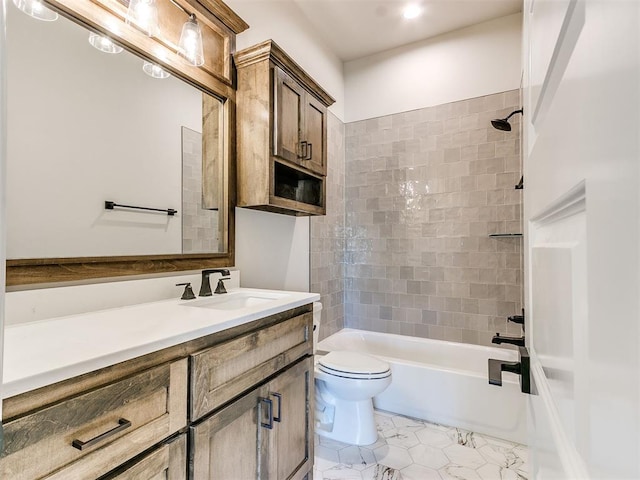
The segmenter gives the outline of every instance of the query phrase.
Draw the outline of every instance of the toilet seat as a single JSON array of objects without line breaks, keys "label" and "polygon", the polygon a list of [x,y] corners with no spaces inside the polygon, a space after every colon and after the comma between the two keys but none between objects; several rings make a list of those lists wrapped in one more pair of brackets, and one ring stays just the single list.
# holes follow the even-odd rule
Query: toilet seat
[{"label": "toilet seat", "polygon": [[359,379],[367,379],[371,380],[376,379],[386,378],[390,376],[391,372],[389,364],[374,357],[358,353],[345,351],[332,351],[318,360],[318,366],[319,370],[329,375],[346,378]]}]

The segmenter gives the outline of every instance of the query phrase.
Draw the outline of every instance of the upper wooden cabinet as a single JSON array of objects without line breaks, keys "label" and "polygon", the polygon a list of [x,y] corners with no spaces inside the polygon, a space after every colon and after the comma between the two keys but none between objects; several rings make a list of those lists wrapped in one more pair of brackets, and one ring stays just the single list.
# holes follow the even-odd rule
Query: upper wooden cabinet
[{"label": "upper wooden cabinet", "polygon": [[326,175],[326,106],[305,91],[303,87],[280,68],[274,67],[274,106],[275,120],[273,140],[273,155],[292,162],[311,171],[320,175]]},{"label": "upper wooden cabinet", "polygon": [[327,107],[335,102],[310,76],[274,43],[270,40],[236,53],[235,58],[238,73],[237,112],[238,206],[296,215],[322,215],[326,212],[325,181],[327,166]]}]

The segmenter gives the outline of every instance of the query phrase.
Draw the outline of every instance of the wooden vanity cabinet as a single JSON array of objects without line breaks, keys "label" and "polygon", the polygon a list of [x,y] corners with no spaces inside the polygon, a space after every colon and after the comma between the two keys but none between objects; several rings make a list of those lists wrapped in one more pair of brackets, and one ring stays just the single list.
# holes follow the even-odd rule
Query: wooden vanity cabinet
[{"label": "wooden vanity cabinet", "polygon": [[199,480],[229,479],[234,478],[246,480],[254,479],[269,480],[304,479],[312,469],[313,458],[312,409],[313,393],[313,357],[306,357],[272,379],[190,428],[191,444],[191,478]]},{"label": "wooden vanity cabinet", "polygon": [[186,466],[187,458],[187,435],[183,434],[173,439],[172,439],[131,465],[119,470],[103,480],[187,480],[187,470]]},{"label": "wooden vanity cabinet", "polygon": [[[313,460],[313,429],[312,425],[314,412],[313,403],[314,398],[313,357],[307,357],[272,380],[266,385],[266,398],[272,399],[273,415],[273,429],[260,428],[267,438],[267,447],[264,453],[268,456],[266,467],[262,470],[269,473],[258,478],[265,479],[302,479],[312,470]],[[268,421],[263,414],[261,421]]]},{"label": "wooden vanity cabinet", "polygon": [[187,359],[177,361],[161,365],[92,390],[87,391],[4,422],[4,442],[0,467],[0,478],[13,480],[54,479],[58,480],[98,478],[187,426]]},{"label": "wooden vanity cabinet", "polygon": [[271,40],[235,53],[238,81],[237,104],[238,206],[294,215],[322,215],[326,213],[325,182],[327,167],[327,107],[335,102],[312,78]]},{"label": "wooden vanity cabinet", "polygon": [[191,417],[195,422],[190,429],[190,458],[191,478],[199,480],[236,478],[247,479],[275,479],[280,480],[304,478],[311,469],[313,456],[312,422],[313,380],[312,333],[313,312],[306,312],[281,322],[241,336],[191,355]]},{"label": "wooden vanity cabinet", "polygon": [[[0,464],[0,479],[23,480],[47,479],[52,480],[156,480],[259,479],[283,480],[303,478],[311,472],[313,460],[313,409],[312,304],[307,304],[77,377],[6,399],[3,413],[4,441]],[[261,423],[271,424],[272,428],[261,427]]]},{"label": "wooden vanity cabinet", "polygon": [[306,313],[277,324],[255,331],[191,355],[191,384],[190,419],[195,421],[260,383],[282,368],[309,351],[311,335],[312,313]]}]

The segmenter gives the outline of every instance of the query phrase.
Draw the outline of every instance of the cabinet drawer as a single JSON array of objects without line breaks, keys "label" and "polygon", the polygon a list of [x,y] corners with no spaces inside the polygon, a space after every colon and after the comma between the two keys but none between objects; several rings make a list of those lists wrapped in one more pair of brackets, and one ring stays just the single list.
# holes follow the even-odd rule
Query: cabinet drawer
[{"label": "cabinet drawer", "polygon": [[108,477],[108,480],[186,480],[187,464],[187,436],[184,434],[171,442],[163,445],[146,456],[132,466],[117,474]]},{"label": "cabinet drawer", "polygon": [[4,426],[5,440],[3,457],[0,461],[0,478],[23,479],[94,479],[106,473],[180,429],[186,426],[187,368],[187,358],[179,361],[154,368],[125,379],[68,399],[8,422]]},{"label": "cabinet drawer", "polygon": [[195,354],[191,356],[191,420],[197,419],[251,388],[296,359],[312,351],[311,327],[312,329],[312,313],[309,312],[272,326],[251,333]]}]

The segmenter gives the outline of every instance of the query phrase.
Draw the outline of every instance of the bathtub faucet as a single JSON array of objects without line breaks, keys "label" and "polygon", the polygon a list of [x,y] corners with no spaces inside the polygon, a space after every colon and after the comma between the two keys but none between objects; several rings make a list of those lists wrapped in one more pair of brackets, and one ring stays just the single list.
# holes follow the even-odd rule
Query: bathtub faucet
[{"label": "bathtub faucet", "polygon": [[521,392],[531,394],[530,366],[530,359],[527,348],[523,346],[518,346],[520,361],[516,362],[511,362],[494,359],[488,359],[488,364],[489,382],[491,385],[502,386],[502,372],[505,371],[520,375],[520,380]]},{"label": "bathtub faucet", "polygon": [[497,333],[492,339],[492,343],[500,345],[504,343],[524,347],[525,345],[525,336],[520,337],[516,337],[502,336],[498,333]]}]

